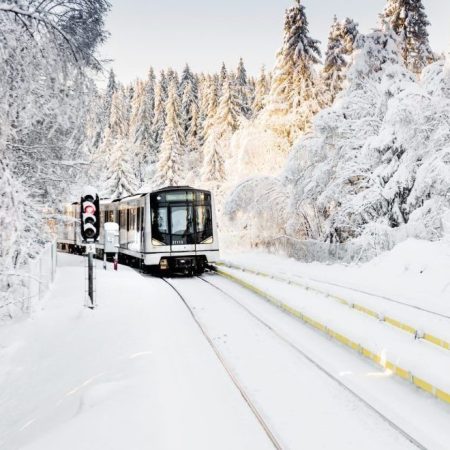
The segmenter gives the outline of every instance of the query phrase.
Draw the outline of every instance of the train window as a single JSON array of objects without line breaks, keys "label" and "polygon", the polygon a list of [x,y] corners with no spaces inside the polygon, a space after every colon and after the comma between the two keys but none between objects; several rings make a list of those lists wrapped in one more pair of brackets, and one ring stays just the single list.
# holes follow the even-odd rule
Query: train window
[{"label": "train window", "polygon": [[158,208],[152,208],[152,238],[162,243],[163,244],[170,245],[170,239],[168,219],[168,211],[167,207],[162,207]]},{"label": "train window", "polygon": [[123,230],[126,228],[126,211],[124,210],[120,210],[120,229]]},{"label": "train window", "polygon": [[189,205],[185,205],[181,206],[173,206],[170,208],[171,214],[171,225],[172,241],[172,245],[194,244],[194,228],[193,211],[193,207]]},{"label": "train window", "polygon": [[203,241],[209,240],[213,236],[212,215],[210,206],[196,206],[196,243],[198,244],[203,243],[207,243]]}]

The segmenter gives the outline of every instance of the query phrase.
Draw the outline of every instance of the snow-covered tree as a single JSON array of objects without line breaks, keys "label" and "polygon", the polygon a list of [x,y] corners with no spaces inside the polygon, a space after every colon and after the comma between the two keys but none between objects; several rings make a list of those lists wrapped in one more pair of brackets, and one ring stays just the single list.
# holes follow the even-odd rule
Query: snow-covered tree
[{"label": "snow-covered tree", "polygon": [[122,87],[113,95],[111,110],[110,126],[106,134],[103,149],[103,153],[106,158],[105,163],[106,168],[103,186],[103,194],[108,197],[116,198],[131,194],[137,191],[139,184],[136,174],[138,173],[137,167],[138,163],[132,151],[132,147],[129,142],[129,124],[128,119],[129,89]]},{"label": "snow-covered tree", "polygon": [[434,61],[435,58],[429,43],[429,34],[427,28],[430,24],[428,20],[422,0],[389,0],[381,16],[382,23],[387,23],[401,39],[402,51],[403,58],[408,68],[416,74],[420,74],[425,66]]},{"label": "snow-covered tree", "polygon": [[242,116],[242,112],[236,80],[234,76],[230,74],[223,84],[222,92],[214,119],[214,127],[216,130],[216,135],[219,140],[225,137],[231,137],[232,133],[238,129]]},{"label": "snow-covered tree", "polygon": [[103,196],[111,198],[118,198],[135,193],[137,190],[140,184],[136,176],[136,172],[134,168],[134,162],[132,159],[133,156],[128,145],[126,140],[114,140],[109,152],[109,161],[106,170],[106,177],[103,187]]},{"label": "snow-covered tree", "polygon": [[200,176],[201,180],[209,185],[209,187],[213,187],[218,190],[225,179],[225,163],[223,155],[223,144],[217,129],[213,129],[204,146],[204,159]]},{"label": "snow-covered tree", "polygon": [[339,22],[335,16],[330,30],[322,75],[323,75],[323,87],[325,100],[328,105],[333,103],[337,95],[342,89],[343,84],[348,66],[351,61],[350,57],[355,49],[355,42],[358,36],[358,24],[348,18],[344,22]]},{"label": "snow-covered tree", "polygon": [[252,114],[251,105],[251,86],[247,77],[247,72],[245,68],[244,62],[242,58],[240,58],[236,74],[236,81],[237,93],[239,100],[241,104],[241,112],[244,117],[250,118]]},{"label": "snow-covered tree", "polygon": [[216,115],[218,106],[219,98],[218,92],[219,93],[217,81],[214,76],[209,76],[206,81],[204,87],[203,94],[200,106],[200,122],[202,126],[202,138],[204,142],[207,138],[210,131],[214,124],[214,119]]},{"label": "snow-covered tree", "polygon": [[179,91],[179,95],[181,99],[181,120],[186,142],[188,139],[188,134],[190,134],[190,142],[193,147],[187,147],[191,151],[199,146],[195,140],[197,134],[198,126],[196,122],[199,118],[198,109],[198,81],[194,74],[191,71],[187,64],[182,75]]},{"label": "snow-covered tree", "polygon": [[185,175],[185,168],[184,166],[186,154],[183,129],[180,120],[180,104],[178,94],[178,84],[175,79],[172,79],[169,86],[168,98],[167,102],[166,111],[167,116],[166,120],[167,124],[164,131],[162,141],[158,163],[153,183],[155,187],[160,187],[169,185],[176,186],[183,182]]},{"label": "snow-covered tree", "polygon": [[39,238],[46,239],[43,212],[47,204],[57,204],[79,180],[88,163],[85,126],[90,111],[89,102],[95,91],[87,74],[100,66],[95,56],[96,48],[105,40],[104,16],[110,4],[102,0],[95,1],[81,0],[76,2],[52,0],[44,1],[30,0],[26,1],[0,1],[0,227],[0,273],[4,268],[9,274],[5,280],[3,272],[0,276],[0,298],[12,295],[12,301],[16,300],[14,288],[21,279],[16,271],[39,253],[42,242]]},{"label": "snow-covered tree", "polygon": [[155,101],[155,77],[153,69],[150,68],[147,80],[143,83],[138,83],[135,96],[132,107],[132,113],[130,127],[130,141],[135,147],[134,155],[137,160],[138,173],[137,175],[141,185],[144,183],[148,166],[154,164],[157,158],[152,124],[154,119]]},{"label": "snow-covered tree", "polygon": [[320,56],[319,41],[310,37],[307,18],[305,12],[305,7],[301,4],[300,0],[296,0],[296,5],[286,10],[284,31],[285,32],[283,45],[277,56],[277,61],[265,110],[266,120],[275,133],[285,136],[291,141],[302,131],[308,128],[310,118],[321,108],[316,86],[317,82],[317,75],[313,66],[320,62]]},{"label": "snow-covered tree", "polygon": [[154,140],[156,152],[154,153],[158,153],[161,145],[163,134],[166,124],[166,105],[168,94],[168,81],[165,72],[161,71],[159,80],[156,85],[155,94],[155,102],[154,117],[152,127],[152,132]]},{"label": "snow-covered tree", "polygon": [[216,80],[218,83],[218,95],[221,96],[224,83],[227,81],[228,77],[228,71],[224,62],[222,64],[218,78]]},{"label": "snow-covered tree", "polygon": [[104,97],[104,118],[105,124],[109,124],[109,120],[111,112],[112,97],[116,93],[118,89],[118,85],[114,71],[111,69],[109,73],[107,86]]},{"label": "snow-covered tree", "polygon": [[252,107],[254,114],[256,114],[262,110],[265,106],[265,101],[270,89],[269,81],[264,66],[261,69],[260,74],[256,82],[255,90],[255,94]]},{"label": "snow-covered tree", "polygon": [[401,233],[429,239],[437,238],[442,234],[441,212],[449,209],[450,176],[448,172],[450,127],[449,105],[450,93],[450,72],[445,62],[440,61],[426,68],[420,83],[405,66],[394,32],[376,31],[366,36],[359,36],[354,61],[347,74],[348,84],[340,95],[340,101],[318,114],[314,120],[313,132],[302,137],[292,151],[282,176],[272,181],[266,178],[267,191],[262,190],[260,178],[255,178],[240,185],[232,194],[226,210],[234,215],[245,212],[244,205],[252,204],[252,199],[257,199],[250,211],[264,211],[265,198],[274,198],[270,205],[278,211],[273,215],[286,218],[282,232],[294,237],[342,242],[357,238],[373,247],[387,248],[395,238],[396,228]]}]

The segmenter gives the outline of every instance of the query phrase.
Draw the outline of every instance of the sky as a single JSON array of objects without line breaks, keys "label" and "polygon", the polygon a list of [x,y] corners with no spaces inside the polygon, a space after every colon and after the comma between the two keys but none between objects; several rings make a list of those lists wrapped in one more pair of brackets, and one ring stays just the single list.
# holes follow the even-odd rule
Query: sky
[{"label": "sky", "polygon": [[[214,72],[220,69],[222,61],[231,68],[235,67],[242,56],[249,73],[255,76],[263,64],[269,69],[274,65],[276,52],[282,43],[284,10],[293,4],[293,0],[111,0],[112,9],[106,21],[106,27],[112,35],[101,50],[101,57],[112,60],[106,67],[112,67],[122,82],[129,82],[137,78],[144,78],[150,65],[158,71],[169,66],[181,71],[187,61],[195,72]],[[377,25],[378,14],[386,4],[386,0],[303,0],[308,18],[311,36],[322,41],[322,49],[326,44],[329,28],[335,14],[340,18],[350,17],[359,23],[361,32],[368,32]],[[422,0],[432,26],[428,29],[433,50],[440,52],[448,50],[450,46],[450,0]]]}]

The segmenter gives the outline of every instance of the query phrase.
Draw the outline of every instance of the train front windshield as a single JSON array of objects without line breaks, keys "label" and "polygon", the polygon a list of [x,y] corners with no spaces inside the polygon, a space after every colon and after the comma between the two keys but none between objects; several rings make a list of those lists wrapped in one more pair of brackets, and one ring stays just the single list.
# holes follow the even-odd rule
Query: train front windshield
[{"label": "train front windshield", "polygon": [[213,233],[211,202],[211,197],[208,192],[194,191],[171,191],[152,194],[151,199],[152,221],[152,237],[156,242],[153,244],[172,245],[190,245],[206,243],[212,243]]}]

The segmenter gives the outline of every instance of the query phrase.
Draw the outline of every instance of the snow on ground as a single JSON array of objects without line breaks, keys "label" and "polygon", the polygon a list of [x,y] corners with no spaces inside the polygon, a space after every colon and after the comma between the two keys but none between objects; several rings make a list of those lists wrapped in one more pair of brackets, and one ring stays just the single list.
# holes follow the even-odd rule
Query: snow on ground
[{"label": "snow on ground", "polygon": [[[352,351],[293,318],[237,285],[216,276],[211,282],[220,287],[295,345],[396,424],[420,442],[426,449],[447,450],[450,439],[450,407],[379,367]],[[307,425],[311,428],[304,434],[314,436],[315,430],[318,436],[313,443],[308,442],[305,448],[330,448],[325,445],[320,446],[327,438],[321,434],[332,434],[335,430],[325,422],[325,416],[332,420],[329,414],[333,407],[328,400],[336,397],[321,397],[322,390],[331,389],[326,384],[317,391],[319,375],[309,384],[303,385],[309,378],[310,373],[302,371],[296,378],[296,386],[290,391],[284,387],[285,375],[278,376],[278,370],[285,366],[271,365],[263,355],[263,345],[255,351],[255,355],[237,360],[243,377],[247,376],[255,368],[247,362],[251,358],[257,359],[259,365],[267,363],[266,369],[258,372],[259,378],[254,379],[251,388],[255,388],[262,380],[276,377],[271,389],[260,389],[264,394],[265,400],[275,393],[281,398],[284,394],[285,406],[301,412],[302,407],[308,411]],[[216,306],[207,306],[205,301],[198,300],[193,304],[204,303],[198,310],[205,322],[220,335],[220,329],[225,327],[224,321],[217,317]],[[241,353],[246,351],[246,346],[232,334],[239,333],[239,328],[233,329],[233,333],[228,332],[225,340],[217,340],[225,354]],[[337,438],[331,447],[333,450],[341,448],[342,438]],[[333,420],[338,424],[341,418],[336,416],[345,412],[341,405],[342,413],[340,409]],[[352,420],[353,429],[357,430],[360,425],[357,420]],[[301,396],[303,398],[292,405],[289,400]],[[282,426],[291,420],[295,421],[295,416],[288,416]],[[365,439],[376,441],[376,437],[369,433]],[[387,445],[378,445],[383,449],[398,448]],[[303,448],[302,443],[287,448]],[[319,427],[314,418],[318,412]],[[299,394],[304,390],[308,391],[304,396]],[[233,315],[235,323],[241,322]],[[366,448],[371,444],[366,444],[360,448]],[[366,419],[371,415],[363,414]]]},{"label": "snow on ground", "polygon": [[[84,258],[58,253],[59,267],[56,281],[47,299],[33,317],[0,327],[0,450],[93,450],[154,449],[159,450],[262,449],[273,448],[267,437],[179,298],[164,282],[123,266],[118,271],[97,269],[98,310],[83,309],[85,275]],[[285,448],[325,448],[340,449],[381,448],[411,448],[412,444],[370,410],[327,377],[228,299],[200,280],[174,279],[173,283],[184,293],[231,368]],[[211,279],[244,302],[330,371],[428,448],[445,449],[450,436],[447,426],[450,414],[447,406],[407,384],[377,369],[365,360],[282,313],[236,285],[211,274]],[[276,261],[281,272],[286,265],[286,259],[259,255],[235,258],[250,261]],[[289,270],[294,271],[302,264],[289,261]]]},{"label": "snow on ground", "polygon": [[398,245],[391,251],[383,254],[366,264],[349,266],[338,264],[304,263],[281,256],[272,255],[258,251],[223,255],[223,260],[247,266],[247,267],[271,273],[280,273],[288,275],[298,275],[321,281],[335,283],[358,289],[368,290],[378,295],[390,297],[439,312],[450,316],[450,242],[445,240],[434,242],[410,239]]},{"label": "snow on ground", "polygon": [[58,254],[59,266],[56,282],[44,307],[31,318],[0,328],[0,449],[52,450],[195,449],[258,449],[271,448],[270,443],[224,371],[183,305],[168,287],[162,288],[160,280],[143,277],[127,267],[121,266],[118,272],[97,268],[99,309],[93,311],[82,308],[85,271],[81,257]]}]

